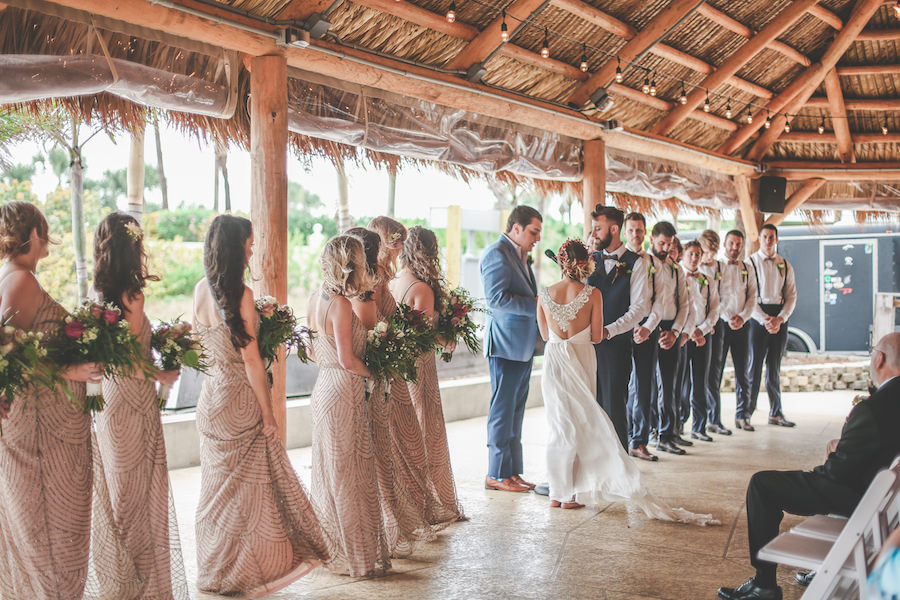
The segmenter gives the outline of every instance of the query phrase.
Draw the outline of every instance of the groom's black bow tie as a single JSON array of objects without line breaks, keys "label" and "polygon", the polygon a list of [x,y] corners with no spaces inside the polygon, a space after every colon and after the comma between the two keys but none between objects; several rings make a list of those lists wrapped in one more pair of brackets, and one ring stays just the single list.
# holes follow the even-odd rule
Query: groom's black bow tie
[{"label": "groom's black bow tie", "polygon": [[617,255],[613,253],[609,253],[604,251],[602,254],[603,259],[615,260],[619,260]]}]

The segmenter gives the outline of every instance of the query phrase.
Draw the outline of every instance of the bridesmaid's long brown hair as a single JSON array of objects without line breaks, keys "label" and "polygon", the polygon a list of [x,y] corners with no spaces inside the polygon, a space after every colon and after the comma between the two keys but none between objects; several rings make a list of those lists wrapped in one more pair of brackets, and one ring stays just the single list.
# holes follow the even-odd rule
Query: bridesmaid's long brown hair
[{"label": "bridesmaid's long brown hair", "polygon": [[444,287],[444,278],[440,269],[439,245],[436,236],[433,231],[420,226],[413,226],[409,230],[399,256],[401,263],[418,279],[424,282],[431,288],[434,295],[434,306],[436,311],[440,311],[442,302],[446,294]]},{"label": "bridesmaid's long brown hair", "polygon": [[126,294],[130,301],[141,293],[148,281],[159,281],[159,277],[149,273],[146,254],[143,245],[143,234],[137,220],[128,214],[118,211],[110,213],[99,225],[94,235],[94,287],[106,302],[111,302],[124,313],[122,299]]},{"label": "bridesmaid's long brown hair", "polygon": [[224,321],[229,329],[232,343],[236,349],[244,348],[252,339],[246,330],[240,312],[240,305],[244,290],[244,273],[247,267],[245,244],[252,234],[252,224],[247,218],[224,214],[216,217],[211,224],[205,240],[204,251],[204,264],[207,280],[212,291],[214,300],[223,313]]}]

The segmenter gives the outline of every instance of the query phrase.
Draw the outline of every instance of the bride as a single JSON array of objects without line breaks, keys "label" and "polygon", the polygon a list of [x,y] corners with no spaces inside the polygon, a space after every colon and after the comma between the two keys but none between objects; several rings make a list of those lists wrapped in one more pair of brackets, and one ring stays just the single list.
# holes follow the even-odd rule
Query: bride
[{"label": "bride", "polygon": [[542,390],[549,430],[547,465],[551,506],[571,509],[584,507],[583,502],[628,501],[638,506],[651,518],[704,525],[719,523],[707,514],[695,514],[680,508],[671,508],[648,492],[642,483],[640,471],[627,456],[619,441],[611,421],[596,401],[596,355],[592,344],[603,341],[603,306],[600,292],[583,282],[594,270],[593,259],[581,241],[569,239],[561,247],[557,255],[563,274],[562,282],[540,290],[537,316],[540,333],[546,342]]}]

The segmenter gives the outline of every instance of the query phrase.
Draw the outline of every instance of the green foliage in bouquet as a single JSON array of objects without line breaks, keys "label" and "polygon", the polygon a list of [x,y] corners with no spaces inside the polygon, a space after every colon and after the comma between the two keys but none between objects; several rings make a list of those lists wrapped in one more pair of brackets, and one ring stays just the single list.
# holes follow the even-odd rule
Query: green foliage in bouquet
[{"label": "green foliage in bouquet", "polygon": [[[450,291],[443,300],[438,315],[436,331],[439,338],[447,344],[462,343],[473,353],[477,353],[479,349],[479,341],[477,325],[471,318],[471,312],[486,312],[484,308],[477,307],[474,299],[468,291],[462,288],[457,288]],[[452,359],[452,354],[439,345],[437,349],[445,363]]]},{"label": "green foliage in bouquet", "polygon": [[[38,332],[29,332],[15,326],[10,323],[14,313],[0,320],[0,395],[11,404],[15,398],[25,387],[38,385],[49,388],[55,387],[60,378],[50,364],[44,362],[47,352],[41,345],[42,334]],[[0,426],[0,435],[2,435],[2,426]]]},{"label": "green foliage in bouquet", "polygon": [[416,382],[418,376],[416,362],[423,353],[432,352],[436,341],[436,336],[430,322],[421,313],[404,304],[400,304],[396,312],[386,320],[379,321],[374,328],[367,333],[366,355],[364,360],[370,371],[374,380],[387,383],[393,378]]},{"label": "green foliage in bouquet", "polygon": [[[208,356],[199,339],[193,331],[190,323],[180,320],[164,321],[154,328],[151,335],[151,348],[158,353],[161,369],[165,371],[177,370],[184,366],[203,372],[208,370]],[[157,397],[160,409],[164,409],[171,389],[168,385],[161,384]]]},{"label": "green foliage in bouquet", "polygon": [[255,305],[260,317],[260,322],[257,340],[261,356],[266,362],[266,370],[270,369],[280,347],[284,345],[287,353],[296,352],[298,359],[304,363],[309,362],[308,347],[314,332],[307,327],[300,325],[291,308],[285,305],[280,305],[272,296],[266,296],[256,300]]}]

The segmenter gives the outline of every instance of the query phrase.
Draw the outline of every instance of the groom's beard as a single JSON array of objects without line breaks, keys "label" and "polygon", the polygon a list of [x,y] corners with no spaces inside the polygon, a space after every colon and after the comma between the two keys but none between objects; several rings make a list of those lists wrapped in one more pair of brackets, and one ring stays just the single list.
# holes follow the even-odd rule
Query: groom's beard
[{"label": "groom's beard", "polygon": [[599,239],[595,237],[594,240],[594,251],[602,251],[609,247],[612,241],[612,235],[609,231],[605,237]]}]

